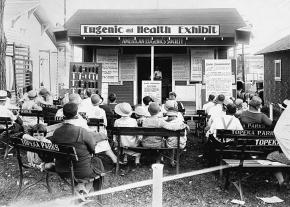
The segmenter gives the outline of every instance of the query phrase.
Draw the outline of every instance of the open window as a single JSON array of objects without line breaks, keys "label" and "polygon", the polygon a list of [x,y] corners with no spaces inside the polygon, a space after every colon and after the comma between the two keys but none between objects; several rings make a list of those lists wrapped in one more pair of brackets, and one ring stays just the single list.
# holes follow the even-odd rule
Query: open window
[{"label": "open window", "polygon": [[275,67],[274,65],[275,73],[275,81],[281,81],[281,60],[276,60],[274,61]]}]

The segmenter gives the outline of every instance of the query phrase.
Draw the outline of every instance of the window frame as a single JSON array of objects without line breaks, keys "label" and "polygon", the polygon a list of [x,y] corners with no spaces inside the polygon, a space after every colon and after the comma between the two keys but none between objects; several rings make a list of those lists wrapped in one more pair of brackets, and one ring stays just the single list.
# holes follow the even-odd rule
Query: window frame
[{"label": "window frame", "polygon": [[[281,67],[282,69],[281,63],[281,59],[276,59],[278,60],[274,60],[274,77],[275,81],[281,81]],[[279,69],[280,77],[276,76],[277,73],[276,72],[277,70],[276,65],[278,62],[280,66]]]}]

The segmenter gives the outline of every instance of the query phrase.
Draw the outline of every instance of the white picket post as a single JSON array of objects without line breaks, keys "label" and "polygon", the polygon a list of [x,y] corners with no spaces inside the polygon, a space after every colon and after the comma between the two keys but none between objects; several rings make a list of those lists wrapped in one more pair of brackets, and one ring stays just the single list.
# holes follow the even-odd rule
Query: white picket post
[{"label": "white picket post", "polygon": [[152,196],[152,207],[162,207],[162,189],[163,171],[163,164],[154,164],[152,165],[153,173],[153,179]]},{"label": "white picket post", "polygon": [[273,105],[271,102],[269,105],[269,116],[271,117],[269,117],[273,122]]}]

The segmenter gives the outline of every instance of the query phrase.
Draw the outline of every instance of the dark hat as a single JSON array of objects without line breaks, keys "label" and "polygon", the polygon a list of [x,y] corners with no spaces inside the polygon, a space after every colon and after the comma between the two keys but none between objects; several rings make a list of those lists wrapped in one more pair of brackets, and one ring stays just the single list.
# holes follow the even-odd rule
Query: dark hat
[{"label": "dark hat", "polygon": [[232,103],[230,103],[226,105],[226,111],[227,113],[232,115],[236,113],[236,105]]},{"label": "dark hat", "polygon": [[149,104],[148,110],[151,115],[155,115],[159,113],[160,112],[160,108],[158,103],[154,102],[153,102]]},{"label": "dark hat", "polygon": [[216,99],[216,101],[220,102],[224,102],[225,98],[226,97],[222,94],[219,94]]},{"label": "dark hat", "polygon": [[278,104],[280,108],[285,109],[286,109],[287,106],[290,105],[290,100],[286,99],[285,99],[281,105],[280,103]]},{"label": "dark hat", "polygon": [[149,103],[153,101],[151,97],[149,96],[145,96],[143,99],[143,103],[146,105],[150,104]]},{"label": "dark hat", "polygon": [[175,92],[171,92],[168,94],[176,97],[177,96]]},{"label": "dark hat", "polygon": [[49,94],[49,92],[46,88],[42,88],[39,92],[40,97],[41,96],[45,96]]},{"label": "dark hat", "polygon": [[64,105],[63,110],[64,118],[66,119],[70,119],[74,118],[77,114],[78,110],[78,105],[74,103],[68,103]]}]

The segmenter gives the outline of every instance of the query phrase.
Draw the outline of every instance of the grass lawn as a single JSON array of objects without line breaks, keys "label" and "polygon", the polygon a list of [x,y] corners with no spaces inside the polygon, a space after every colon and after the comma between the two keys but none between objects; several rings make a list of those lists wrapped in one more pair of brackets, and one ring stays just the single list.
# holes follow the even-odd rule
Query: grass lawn
[{"label": "grass lawn", "polygon": [[[239,195],[232,184],[228,191],[223,190],[221,181],[211,172],[206,174],[165,182],[163,186],[163,206],[239,206],[230,202],[233,199],[239,199]],[[49,194],[47,190],[44,186],[39,184],[25,191],[16,199],[14,199],[18,188],[17,182],[18,180],[18,165],[15,157],[11,156],[4,160],[2,155],[0,159],[0,206],[30,206],[37,203],[65,197],[70,195],[70,189],[57,177],[52,177],[53,182],[51,182],[53,193]],[[279,192],[276,191],[276,181],[270,173],[261,177],[255,179],[255,182],[249,181],[243,183],[243,187],[246,206],[275,206],[290,206],[290,200],[289,191]],[[152,191],[151,186],[146,186],[140,188],[109,194],[103,196],[103,206],[151,206],[152,198]],[[113,172],[108,172],[105,177],[104,189],[148,179],[152,178],[152,173],[151,166],[143,164],[138,170],[131,166],[123,168],[121,175],[115,176]],[[180,169],[181,173],[206,168],[205,160],[201,157],[203,144],[197,142],[195,138],[191,135],[188,142],[187,150],[181,156],[181,162]],[[270,197],[277,196],[285,201],[281,203],[271,204],[266,204],[256,197]],[[25,183],[28,185],[33,182],[32,177],[41,174],[29,171],[25,171]],[[173,175],[175,172],[175,168],[170,167],[165,160],[164,172],[164,176]],[[103,160],[106,169],[111,169],[112,165],[108,158],[104,157]],[[95,200],[85,206],[99,206]],[[61,206],[68,206],[65,203]]]}]

